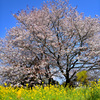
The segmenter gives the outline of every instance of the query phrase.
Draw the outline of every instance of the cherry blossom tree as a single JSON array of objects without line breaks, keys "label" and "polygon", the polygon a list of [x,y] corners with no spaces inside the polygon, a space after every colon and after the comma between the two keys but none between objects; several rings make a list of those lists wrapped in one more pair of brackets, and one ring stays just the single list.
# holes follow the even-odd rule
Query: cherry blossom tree
[{"label": "cherry blossom tree", "polygon": [[[77,72],[84,69],[89,70],[100,67],[100,21],[99,17],[92,18],[91,16],[87,17],[82,13],[78,13],[76,7],[72,7],[69,3],[68,0],[53,0],[43,4],[43,5],[40,9],[34,8],[32,10],[26,9],[28,10],[23,10],[16,14],[14,14],[14,16],[18,21],[18,25],[15,27],[11,28],[8,32],[7,36],[2,40],[1,38],[0,49],[0,58],[2,63],[7,65],[14,66],[19,65],[17,66],[23,67],[34,68],[35,66],[39,67],[40,72],[46,73],[44,74],[49,78],[53,76],[64,77],[66,81],[66,86],[71,81]],[[34,60],[35,58],[39,59],[35,61]]]}]

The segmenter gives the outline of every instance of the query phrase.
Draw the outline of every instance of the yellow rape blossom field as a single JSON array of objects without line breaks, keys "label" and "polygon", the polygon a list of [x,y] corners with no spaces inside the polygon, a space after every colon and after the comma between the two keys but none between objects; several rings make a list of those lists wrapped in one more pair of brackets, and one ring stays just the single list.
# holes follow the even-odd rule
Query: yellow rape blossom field
[{"label": "yellow rape blossom field", "polygon": [[90,86],[86,86],[75,88],[67,88],[69,87],[64,88],[63,86],[59,86],[55,85],[55,86],[52,85],[44,87],[40,86],[36,86],[31,89],[30,89],[26,87],[27,88],[20,87],[22,88],[17,88],[19,87],[15,88],[10,86],[8,87],[0,86],[0,100],[100,100],[100,82],[99,80],[98,84],[94,83]]}]

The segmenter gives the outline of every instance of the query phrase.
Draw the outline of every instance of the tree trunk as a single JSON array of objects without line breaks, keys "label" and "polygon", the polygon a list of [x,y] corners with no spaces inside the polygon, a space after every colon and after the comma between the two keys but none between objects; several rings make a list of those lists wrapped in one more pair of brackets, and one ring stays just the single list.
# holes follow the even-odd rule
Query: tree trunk
[{"label": "tree trunk", "polygon": [[70,82],[69,73],[68,71],[66,74],[66,80],[65,87],[69,84],[70,86]]}]

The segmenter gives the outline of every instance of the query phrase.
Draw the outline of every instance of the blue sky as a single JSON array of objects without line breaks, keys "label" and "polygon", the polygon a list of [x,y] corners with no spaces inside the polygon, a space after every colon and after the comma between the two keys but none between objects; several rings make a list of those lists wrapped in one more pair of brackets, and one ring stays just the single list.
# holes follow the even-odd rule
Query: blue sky
[{"label": "blue sky", "polygon": [[[40,7],[41,5],[41,3],[44,3],[42,2],[47,0],[0,0],[0,37],[4,38],[6,34],[6,29],[9,29],[15,26],[16,26],[16,20],[13,16],[13,15],[11,14],[16,13],[21,10],[24,9],[26,9],[27,5],[31,8],[34,6],[35,7]],[[78,8],[76,9],[80,12],[84,12],[85,16],[90,16],[94,17],[95,15],[99,15],[100,17],[100,0],[69,0],[71,5],[74,7],[77,6]]]}]

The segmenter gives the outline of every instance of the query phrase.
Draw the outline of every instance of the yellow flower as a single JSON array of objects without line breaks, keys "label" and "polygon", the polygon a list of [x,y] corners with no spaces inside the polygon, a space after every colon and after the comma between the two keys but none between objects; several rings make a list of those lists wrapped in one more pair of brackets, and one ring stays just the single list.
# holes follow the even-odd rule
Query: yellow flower
[{"label": "yellow flower", "polygon": [[5,86],[7,86],[7,83],[4,83]]},{"label": "yellow flower", "polygon": [[21,88],[17,93],[17,97],[20,98],[21,96],[21,92],[22,94]]},{"label": "yellow flower", "polygon": [[13,99],[11,97],[8,99]]},{"label": "yellow flower", "polygon": [[28,84],[26,84],[26,87],[28,87]]}]

